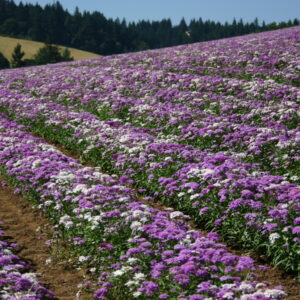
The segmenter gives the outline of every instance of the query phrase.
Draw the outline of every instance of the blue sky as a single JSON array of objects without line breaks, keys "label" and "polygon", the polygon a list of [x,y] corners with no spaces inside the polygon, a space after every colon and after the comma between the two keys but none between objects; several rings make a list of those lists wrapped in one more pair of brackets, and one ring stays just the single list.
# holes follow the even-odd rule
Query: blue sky
[{"label": "blue sky", "polygon": [[[147,20],[160,20],[164,18],[170,18],[174,24],[178,23],[183,16],[188,22],[192,17],[197,19],[201,16],[204,21],[208,19],[223,22],[227,21],[231,22],[235,16],[236,19],[243,18],[244,21],[253,21],[256,16],[260,21],[264,20],[268,23],[274,21],[285,21],[289,19],[300,18],[300,0],[61,0],[60,3],[72,13],[77,5],[80,10],[99,11],[109,18],[124,18],[128,21],[137,21],[142,19]],[[56,2],[52,0],[23,0],[23,2],[38,3],[43,6],[44,4]],[[21,1],[14,1],[18,3]]]}]

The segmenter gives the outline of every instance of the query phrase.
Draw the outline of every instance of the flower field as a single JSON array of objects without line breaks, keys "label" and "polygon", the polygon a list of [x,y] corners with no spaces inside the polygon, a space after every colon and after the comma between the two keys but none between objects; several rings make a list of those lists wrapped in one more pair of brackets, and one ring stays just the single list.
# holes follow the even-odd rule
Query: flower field
[{"label": "flower field", "polygon": [[[96,299],[116,299],[120,294],[129,299],[283,299],[286,293],[255,280],[256,267],[250,257],[232,254],[220,240],[235,248],[251,250],[253,254],[265,255],[270,263],[300,277],[300,33],[300,26],[287,29],[235,38],[68,63],[2,71],[0,75],[0,165],[2,176],[21,193],[35,203],[54,224],[62,238],[69,242],[80,263],[86,265],[98,278],[97,282],[85,284],[93,291]],[[68,156],[48,143],[55,143],[80,155],[80,162]],[[162,210],[154,208],[156,201],[170,208]],[[191,219],[199,229],[211,232],[206,234],[188,225]]]}]

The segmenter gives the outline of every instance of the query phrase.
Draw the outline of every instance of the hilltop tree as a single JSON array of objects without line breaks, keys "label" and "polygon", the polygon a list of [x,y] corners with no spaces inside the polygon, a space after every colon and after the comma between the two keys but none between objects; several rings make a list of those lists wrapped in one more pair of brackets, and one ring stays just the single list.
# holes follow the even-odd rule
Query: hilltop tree
[{"label": "hilltop tree", "polygon": [[9,62],[1,52],[0,53],[0,69],[10,68],[9,67]]},{"label": "hilltop tree", "polygon": [[62,53],[62,57],[63,61],[73,61],[74,59],[75,58],[71,56],[71,53],[69,49],[67,48],[65,48]]},{"label": "hilltop tree", "polygon": [[40,48],[36,54],[35,53],[34,59],[36,63],[36,64],[41,65],[41,64],[54,63],[63,61],[63,58],[58,47],[58,46],[47,43],[46,43],[44,47]]},{"label": "hilltop tree", "polygon": [[21,45],[18,43],[14,49],[13,53],[12,54],[11,66],[12,68],[16,68],[19,67],[24,66],[24,61],[22,59],[26,53],[21,50]]},{"label": "hilltop tree", "polygon": [[45,43],[44,47],[40,48],[36,54],[35,53],[34,60],[35,64],[39,65],[43,64],[54,63],[65,61],[70,61],[74,60],[69,49],[65,48],[61,54],[61,51],[59,47],[50,43]]}]

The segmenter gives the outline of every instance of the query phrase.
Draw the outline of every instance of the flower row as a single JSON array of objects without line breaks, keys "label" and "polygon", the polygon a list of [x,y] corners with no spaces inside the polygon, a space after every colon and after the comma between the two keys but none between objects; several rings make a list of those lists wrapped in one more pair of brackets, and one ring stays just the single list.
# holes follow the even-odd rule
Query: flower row
[{"label": "flower row", "polygon": [[[95,116],[86,112],[77,112],[68,107],[52,102],[42,101],[32,96],[18,95],[10,91],[2,100],[7,109],[16,113],[15,117],[22,122],[28,121],[29,128],[47,138],[66,145],[77,151],[92,163],[96,163],[108,172],[116,173],[126,179],[128,184],[135,182],[136,186],[147,190],[148,195],[161,198],[169,205],[174,205],[208,228],[217,230],[228,240],[267,254],[274,263],[285,269],[299,272],[299,227],[296,220],[299,216],[299,186],[289,183],[284,176],[275,176],[266,171],[262,171],[261,164],[243,162],[244,154],[232,151],[212,151],[206,146],[201,150],[188,145],[176,143],[172,136],[155,136],[142,129],[112,121],[101,121]],[[292,140],[297,141],[297,133],[291,134]]]},{"label": "flower row", "polygon": [[270,289],[264,284],[246,280],[247,274],[249,279],[254,268],[253,260],[248,257],[234,255],[228,252],[223,244],[218,243],[218,235],[212,232],[205,237],[201,232],[194,230],[186,223],[184,213],[173,211],[159,211],[135,199],[135,192],[122,184],[125,178],[119,178],[101,173],[99,168],[83,167],[75,160],[64,155],[54,147],[24,131],[24,127],[16,124],[2,115],[0,121],[0,164],[2,172],[16,188],[16,192],[21,192],[37,204],[53,222],[63,238],[68,239],[78,256],[78,261],[87,265],[90,271],[99,275],[94,295],[96,299],[105,299],[109,293],[116,295],[120,293],[128,298],[167,299],[203,299],[207,298],[238,299],[282,299],[285,293],[279,289]]}]

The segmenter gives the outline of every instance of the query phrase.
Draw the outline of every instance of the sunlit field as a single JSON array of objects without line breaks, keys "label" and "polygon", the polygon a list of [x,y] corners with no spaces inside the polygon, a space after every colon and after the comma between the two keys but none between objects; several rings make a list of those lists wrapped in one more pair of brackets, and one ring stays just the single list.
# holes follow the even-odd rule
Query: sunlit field
[{"label": "sunlit field", "polygon": [[[3,177],[19,193],[36,205],[54,225],[60,239],[67,241],[80,266],[86,267],[95,279],[84,286],[98,299],[285,299],[286,291],[256,280],[255,274],[265,268],[256,264],[253,258],[263,255],[268,263],[296,277],[300,275],[300,106],[300,26],[291,28],[239,37],[154,50],[35,67],[5,70],[0,73],[0,169]],[[14,289],[14,283],[6,281],[7,292]],[[0,257],[5,252],[0,247]]]}]

